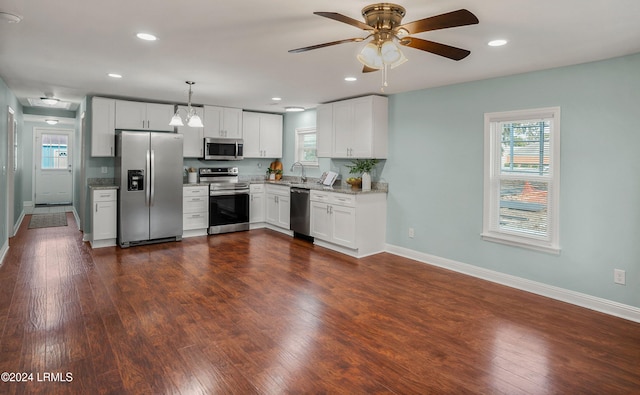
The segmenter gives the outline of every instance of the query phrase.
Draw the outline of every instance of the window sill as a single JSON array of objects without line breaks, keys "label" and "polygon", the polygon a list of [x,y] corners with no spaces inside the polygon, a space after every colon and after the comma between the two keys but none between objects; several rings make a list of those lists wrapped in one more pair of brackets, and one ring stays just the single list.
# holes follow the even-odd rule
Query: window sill
[{"label": "window sill", "polygon": [[540,241],[502,234],[492,233],[482,233],[481,236],[483,240],[532,250],[556,255],[560,254],[561,250],[559,246]]}]

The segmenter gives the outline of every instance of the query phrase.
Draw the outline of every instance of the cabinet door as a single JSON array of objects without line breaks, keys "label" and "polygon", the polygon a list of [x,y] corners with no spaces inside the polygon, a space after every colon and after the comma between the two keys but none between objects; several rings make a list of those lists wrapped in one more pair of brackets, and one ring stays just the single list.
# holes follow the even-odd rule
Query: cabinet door
[{"label": "cabinet door", "polygon": [[223,108],[223,120],[222,125],[223,137],[230,138],[242,138],[243,136],[242,121],[243,115],[242,109],[232,108]]},{"label": "cabinet door", "polygon": [[279,206],[278,201],[279,196],[271,193],[266,193],[266,222],[274,225],[278,225],[279,210]]},{"label": "cabinet door", "polygon": [[100,240],[116,238],[116,201],[96,201],[93,208],[94,212],[93,221],[93,240]]},{"label": "cabinet door", "polygon": [[244,112],[242,124],[243,128],[244,150],[243,154],[245,158],[257,158],[262,157],[262,153],[260,143],[260,117],[258,113]]},{"label": "cabinet door", "polygon": [[265,221],[265,193],[252,193],[250,196],[250,223],[257,223]]},{"label": "cabinet door", "polygon": [[115,146],[115,100],[106,98],[92,97],[91,112],[91,157],[113,157],[115,154],[114,144]]},{"label": "cabinet door", "polygon": [[278,198],[278,214],[277,225],[283,228],[288,229],[290,228],[290,196],[284,196],[280,195]]},{"label": "cabinet door", "polygon": [[[177,127],[177,133],[183,134],[183,157],[188,158],[203,158],[204,140],[203,128],[196,128],[185,125]],[[191,107],[194,108],[197,115],[204,119],[204,112],[202,108],[196,107]],[[187,110],[187,106],[179,106],[179,109]]]},{"label": "cabinet door", "polygon": [[355,234],[356,227],[355,208],[332,205],[330,210],[331,220],[331,227],[332,241],[337,244],[352,248],[356,248],[356,241]]},{"label": "cabinet door", "polygon": [[174,114],[174,106],[169,104],[146,103],[146,129],[156,131],[166,131],[170,132],[174,131],[174,127],[169,125],[170,120]]},{"label": "cabinet door", "polygon": [[372,97],[366,97],[352,100],[353,121],[352,126],[350,146],[350,156],[358,158],[368,158],[372,157],[372,143],[374,126],[373,123],[373,101]]},{"label": "cabinet door", "polygon": [[204,137],[214,138],[218,138],[222,137],[222,130],[223,110],[221,107],[209,106],[204,106]]},{"label": "cabinet door", "polygon": [[115,126],[116,129],[137,130],[146,129],[146,103],[118,100],[117,99],[115,105],[116,111]]},{"label": "cabinet door", "polygon": [[317,125],[316,129],[317,141],[317,157],[331,157],[332,155],[331,151],[333,142],[333,108],[331,103],[318,106],[317,111]]},{"label": "cabinet door", "polygon": [[332,156],[338,158],[344,158],[351,157],[351,151],[353,127],[353,103],[350,101],[333,103],[333,143]]},{"label": "cabinet door", "polygon": [[282,157],[283,125],[282,126],[283,119],[281,115],[273,114],[260,114],[260,146],[264,156],[270,158],[278,158]]},{"label": "cabinet door", "polygon": [[328,205],[325,203],[310,201],[310,218],[311,236],[327,241],[331,241],[330,231],[331,231],[329,211],[328,210]]}]

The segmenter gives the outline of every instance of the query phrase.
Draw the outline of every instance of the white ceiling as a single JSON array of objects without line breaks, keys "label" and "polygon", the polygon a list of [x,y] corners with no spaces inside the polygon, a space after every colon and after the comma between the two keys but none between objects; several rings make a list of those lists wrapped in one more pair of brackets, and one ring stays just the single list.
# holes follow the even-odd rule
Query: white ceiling
[{"label": "white ceiling", "polygon": [[[285,106],[313,107],[322,102],[380,92],[381,72],[361,74],[362,65],[354,57],[363,43],[349,43],[297,54],[286,52],[291,49],[347,38],[367,36],[361,29],[312,14],[316,11],[334,11],[361,21],[360,10],[372,1],[316,0],[236,0],[222,1],[200,0],[165,1],[151,0],[110,0],[101,2],[82,0],[0,0],[0,9],[15,6],[24,17],[20,24],[0,23],[0,76],[24,106],[29,106],[28,99],[50,94],[76,105],[87,95],[102,95],[181,103],[187,100],[187,80],[195,81],[193,102],[281,113]],[[458,62],[410,48],[402,48],[409,62],[389,72],[388,94],[592,61],[640,52],[640,0],[406,0],[398,3],[408,10],[404,23],[462,8],[468,9],[478,17],[480,24],[417,34],[415,36],[471,50],[471,56]],[[158,35],[158,42],[144,42],[134,36],[142,31]],[[509,40],[507,46],[496,48],[485,45],[495,37]],[[120,73],[125,77],[117,81],[106,76],[110,72]],[[353,75],[359,78],[357,82],[347,83],[342,78]],[[271,100],[275,95],[284,98],[279,104]]]}]

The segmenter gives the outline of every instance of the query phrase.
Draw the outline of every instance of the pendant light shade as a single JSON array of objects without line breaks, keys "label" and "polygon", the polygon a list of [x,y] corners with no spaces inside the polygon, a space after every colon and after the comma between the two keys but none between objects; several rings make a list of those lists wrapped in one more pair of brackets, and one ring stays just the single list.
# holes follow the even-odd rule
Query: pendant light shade
[{"label": "pendant light shade", "polygon": [[[186,122],[189,127],[204,127],[202,120],[196,113],[195,109],[191,105],[192,90],[192,86],[196,83],[191,81],[185,81],[189,86],[188,106],[186,112]],[[178,108],[168,124],[171,126],[184,126],[184,122],[182,118],[179,113],[182,108]]]}]

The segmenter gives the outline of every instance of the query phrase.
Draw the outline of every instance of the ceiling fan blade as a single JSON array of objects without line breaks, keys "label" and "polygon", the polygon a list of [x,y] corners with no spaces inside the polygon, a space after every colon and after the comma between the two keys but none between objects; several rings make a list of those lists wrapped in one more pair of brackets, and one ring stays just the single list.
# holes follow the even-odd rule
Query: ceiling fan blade
[{"label": "ceiling fan blade", "polygon": [[470,51],[463,49],[431,41],[410,37],[406,37],[401,40],[399,44],[418,49],[458,61],[467,57],[470,53]]},{"label": "ceiling fan blade", "polygon": [[319,44],[301,48],[294,49],[287,51],[290,53],[298,53],[307,51],[326,47],[340,44],[344,43],[355,42],[360,42],[364,40],[363,38],[349,38],[351,39],[347,39]]},{"label": "ceiling fan blade", "polygon": [[314,12],[315,15],[323,16],[324,17],[348,24],[359,28],[365,30],[374,30],[374,28],[362,22],[357,20],[338,13],[332,12]]},{"label": "ceiling fan blade", "polygon": [[461,9],[459,10],[407,23],[396,28],[396,31],[403,29],[407,30],[411,34],[435,30],[455,27],[475,24],[479,23],[477,17],[469,11],[465,9]]},{"label": "ceiling fan blade", "polygon": [[365,65],[363,68],[362,73],[368,73],[378,71],[379,69],[369,67]]}]

